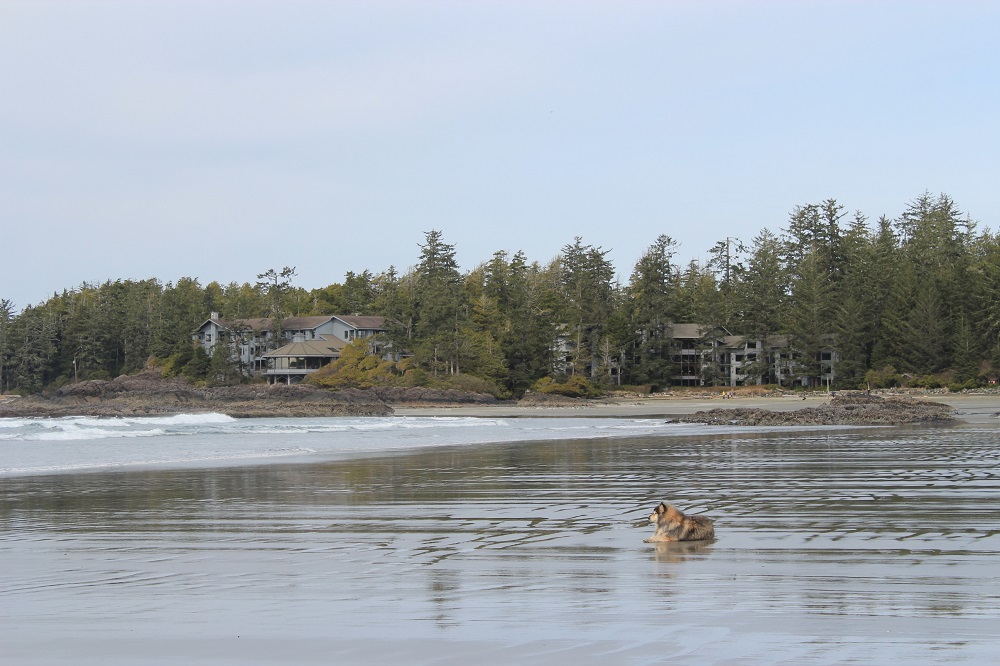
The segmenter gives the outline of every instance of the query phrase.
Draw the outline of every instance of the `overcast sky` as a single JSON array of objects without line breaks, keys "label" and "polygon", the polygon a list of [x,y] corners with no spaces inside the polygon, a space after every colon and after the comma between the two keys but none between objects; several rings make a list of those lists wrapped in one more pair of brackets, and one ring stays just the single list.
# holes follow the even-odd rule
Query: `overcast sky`
[{"label": "overcast sky", "polygon": [[715,242],[728,236],[749,241],[762,229],[780,230],[794,206],[836,197],[850,211],[895,217],[921,192],[948,193],[971,218],[994,230],[1000,222],[1000,2],[774,1],[545,2],[541,1],[337,2],[2,0],[0,9],[0,294],[19,309],[79,284],[117,278],[251,282],[268,267],[297,266],[296,284],[307,289],[342,281],[345,272],[415,265],[425,230],[440,229],[467,271],[499,250],[524,250],[530,260],[548,261],[576,236],[605,249],[625,279],[643,251],[663,232],[679,242],[679,261],[702,258]]}]

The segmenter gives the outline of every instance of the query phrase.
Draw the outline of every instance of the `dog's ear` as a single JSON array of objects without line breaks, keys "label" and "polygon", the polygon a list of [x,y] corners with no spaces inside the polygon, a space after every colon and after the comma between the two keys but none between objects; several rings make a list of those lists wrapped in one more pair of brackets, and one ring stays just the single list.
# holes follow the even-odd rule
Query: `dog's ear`
[{"label": "dog's ear", "polygon": [[663,501],[656,507],[656,512],[659,514],[665,513],[668,509],[668,508]]}]

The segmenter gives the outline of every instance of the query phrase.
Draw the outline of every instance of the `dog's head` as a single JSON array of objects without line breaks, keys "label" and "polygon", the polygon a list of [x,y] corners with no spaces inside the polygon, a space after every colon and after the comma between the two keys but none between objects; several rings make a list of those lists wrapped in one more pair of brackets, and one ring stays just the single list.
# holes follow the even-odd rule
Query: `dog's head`
[{"label": "dog's head", "polygon": [[662,501],[652,512],[649,517],[650,522],[660,525],[673,522],[679,522],[684,515],[672,505],[667,505]]}]

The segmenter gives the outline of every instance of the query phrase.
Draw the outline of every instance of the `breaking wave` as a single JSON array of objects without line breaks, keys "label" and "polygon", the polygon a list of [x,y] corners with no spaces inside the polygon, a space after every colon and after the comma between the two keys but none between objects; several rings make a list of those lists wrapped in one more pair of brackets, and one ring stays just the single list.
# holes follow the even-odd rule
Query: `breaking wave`
[{"label": "breaking wave", "polygon": [[0,476],[120,469],[128,467],[250,464],[262,460],[315,458],[332,459],[444,446],[605,437],[696,434],[702,426],[669,424],[651,419],[571,418],[385,417],[267,418],[237,419],[219,413],[140,417],[0,418]]}]

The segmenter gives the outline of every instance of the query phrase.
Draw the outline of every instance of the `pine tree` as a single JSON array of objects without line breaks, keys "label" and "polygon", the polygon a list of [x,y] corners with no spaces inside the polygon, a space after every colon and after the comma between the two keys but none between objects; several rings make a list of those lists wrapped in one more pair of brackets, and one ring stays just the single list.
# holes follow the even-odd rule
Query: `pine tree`
[{"label": "pine tree", "polygon": [[434,375],[461,373],[463,359],[461,333],[465,325],[468,313],[461,300],[461,289],[462,281],[455,256],[455,246],[444,242],[440,231],[434,230],[425,233],[425,244],[421,245],[421,257],[415,271],[416,288],[413,293],[415,353],[419,362]]},{"label": "pine tree", "polygon": [[738,297],[743,315],[739,327],[741,333],[750,337],[766,341],[781,330],[789,293],[789,276],[781,260],[781,241],[771,232],[764,228],[752,242],[746,273],[740,285]]},{"label": "pine tree", "polygon": [[564,303],[565,318],[572,340],[572,347],[569,375],[581,374],[590,378],[596,377],[600,343],[606,333],[607,321],[615,307],[614,267],[607,258],[608,251],[589,245],[583,245],[581,237],[575,237],[574,243],[564,246],[560,259],[560,281]]},{"label": "pine tree", "polygon": [[737,292],[739,283],[745,277],[746,269],[743,263],[743,256],[747,249],[739,239],[727,237],[714,245],[709,251],[711,257],[706,266],[715,273],[718,293],[717,302],[717,310],[709,323],[730,331],[741,317],[740,302]]},{"label": "pine tree", "polygon": [[832,328],[832,319],[830,315],[829,283],[828,277],[822,269],[820,256],[816,253],[810,253],[802,257],[792,284],[792,291],[787,328],[791,336],[791,345],[795,355],[793,370],[794,374],[801,378],[809,385],[818,385],[821,372],[820,355],[823,350],[830,347],[829,335]]},{"label": "pine tree", "polygon": [[13,302],[7,299],[0,299],[0,396],[12,388],[11,363],[14,352],[13,327],[15,315]]},{"label": "pine tree", "polygon": [[507,372],[506,387],[515,395],[522,393],[537,380],[550,374],[553,368],[553,342],[556,338],[557,286],[555,271],[543,270],[536,262],[529,265],[523,252],[517,252],[508,263],[502,284],[494,283],[490,290],[499,296],[499,306],[506,319],[506,325],[500,337]]},{"label": "pine tree", "polygon": [[[630,363],[626,369],[630,383],[662,386],[668,384],[674,371],[672,360],[673,342],[669,331],[677,271],[672,262],[678,244],[667,235],[660,235],[646,251],[635,265],[627,291],[628,315],[626,319],[627,329],[632,338]],[[605,363],[609,363],[610,350],[605,350]]]}]

